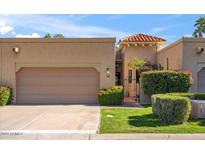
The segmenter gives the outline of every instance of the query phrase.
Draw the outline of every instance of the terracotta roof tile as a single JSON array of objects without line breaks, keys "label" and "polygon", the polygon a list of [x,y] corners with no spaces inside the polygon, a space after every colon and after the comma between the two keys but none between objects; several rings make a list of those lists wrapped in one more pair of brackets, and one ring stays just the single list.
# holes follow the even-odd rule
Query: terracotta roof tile
[{"label": "terracotta roof tile", "polygon": [[165,39],[149,35],[141,34],[135,34],[133,35],[132,35],[121,40],[121,42],[162,42],[167,41]]}]

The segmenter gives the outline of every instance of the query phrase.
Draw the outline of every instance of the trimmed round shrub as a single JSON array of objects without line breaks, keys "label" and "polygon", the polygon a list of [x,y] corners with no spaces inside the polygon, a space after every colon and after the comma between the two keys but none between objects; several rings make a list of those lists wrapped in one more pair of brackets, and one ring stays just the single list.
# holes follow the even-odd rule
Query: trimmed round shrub
[{"label": "trimmed round shrub", "polygon": [[170,125],[173,124],[181,124],[187,121],[189,117],[191,110],[191,103],[189,98],[185,97],[171,95],[163,94],[157,94],[152,96],[152,104],[153,114],[157,116],[161,121],[164,124]]},{"label": "trimmed round shrub", "polygon": [[122,105],[123,103],[124,95],[124,91],[122,86],[113,86],[113,87],[109,89],[101,90],[98,95],[99,104],[102,105]]},{"label": "trimmed round shrub", "polygon": [[143,72],[142,75],[142,87],[145,94],[148,95],[164,93],[179,92],[188,92],[192,84],[191,75],[180,72],[173,71],[167,70],[163,70],[161,71],[151,71]]},{"label": "trimmed round shrub", "polygon": [[11,88],[2,86],[0,86],[0,106],[3,106],[11,102],[12,100],[12,92]]}]

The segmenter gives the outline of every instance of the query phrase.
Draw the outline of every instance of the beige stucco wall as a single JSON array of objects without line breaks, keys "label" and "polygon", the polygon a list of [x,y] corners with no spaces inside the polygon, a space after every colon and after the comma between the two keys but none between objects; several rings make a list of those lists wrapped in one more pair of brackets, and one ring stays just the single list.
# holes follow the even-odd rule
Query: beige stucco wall
[{"label": "beige stucco wall", "polygon": [[179,41],[178,41],[170,45],[165,47],[157,52],[157,63],[162,65],[165,68],[163,69],[167,69],[167,59],[168,57],[169,65],[169,69],[176,70],[178,70],[182,68],[182,55],[183,45],[181,40]]},{"label": "beige stucco wall", "polygon": [[[127,96],[136,96],[137,89],[136,88],[136,74],[135,70],[134,70],[128,66],[130,61],[131,61],[136,58],[139,59],[145,59],[151,62],[152,63],[156,63],[156,59],[157,45],[149,46],[128,46],[124,45],[122,49],[123,55],[123,70],[125,94]],[[132,76],[133,80],[131,84],[129,83],[128,82],[128,70],[131,69],[132,69]]]},{"label": "beige stucco wall", "polygon": [[[92,67],[100,72],[100,88],[109,88],[115,84],[115,48],[114,50],[115,42],[115,38],[81,38],[51,39],[23,39],[18,38],[14,39],[0,39],[0,51],[2,51],[2,55],[0,63],[2,69],[0,77],[2,76],[1,80],[2,84],[8,85],[13,88],[14,92],[14,97],[16,92],[16,73],[23,67]],[[16,54],[11,49],[16,46],[20,48],[20,53]],[[110,68],[110,78],[106,78],[106,68]]]},{"label": "beige stucco wall", "polygon": [[169,69],[176,70],[188,70],[192,72],[193,82],[193,84],[191,88],[191,91],[196,92],[197,90],[197,72],[199,72],[204,66],[205,68],[205,52],[198,54],[196,53],[198,47],[201,47],[205,49],[205,39],[203,38],[183,38],[175,42],[160,50],[157,55],[157,62],[160,63],[166,70],[166,58],[169,58]]},{"label": "beige stucco wall", "polygon": [[204,66],[205,68],[205,51],[200,54],[197,54],[197,48],[200,47],[201,47],[205,49],[205,39],[203,38],[183,38],[183,64],[182,68],[185,69],[192,71],[193,81],[192,91],[197,91],[197,72],[199,72]]}]

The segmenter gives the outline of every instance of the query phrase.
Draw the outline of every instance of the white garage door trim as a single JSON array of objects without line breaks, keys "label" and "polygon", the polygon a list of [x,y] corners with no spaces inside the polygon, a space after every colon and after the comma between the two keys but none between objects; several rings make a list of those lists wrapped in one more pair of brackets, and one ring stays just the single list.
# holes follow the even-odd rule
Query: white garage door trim
[{"label": "white garage door trim", "polygon": [[100,77],[99,73],[96,69],[92,68],[86,68],[81,68],[23,68],[19,70],[16,74],[16,88],[17,104],[93,104],[97,103],[97,94],[100,88]]}]

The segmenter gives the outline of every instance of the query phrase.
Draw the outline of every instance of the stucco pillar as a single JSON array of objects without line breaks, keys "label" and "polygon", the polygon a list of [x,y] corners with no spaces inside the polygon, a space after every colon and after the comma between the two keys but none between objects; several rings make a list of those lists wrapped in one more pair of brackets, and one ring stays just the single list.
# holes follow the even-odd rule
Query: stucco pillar
[{"label": "stucco pillar", "polygon": [[151,96],[144,94],[144,90],[143,92],[141,77],[140,79],[140,104],[151,104]]}]

